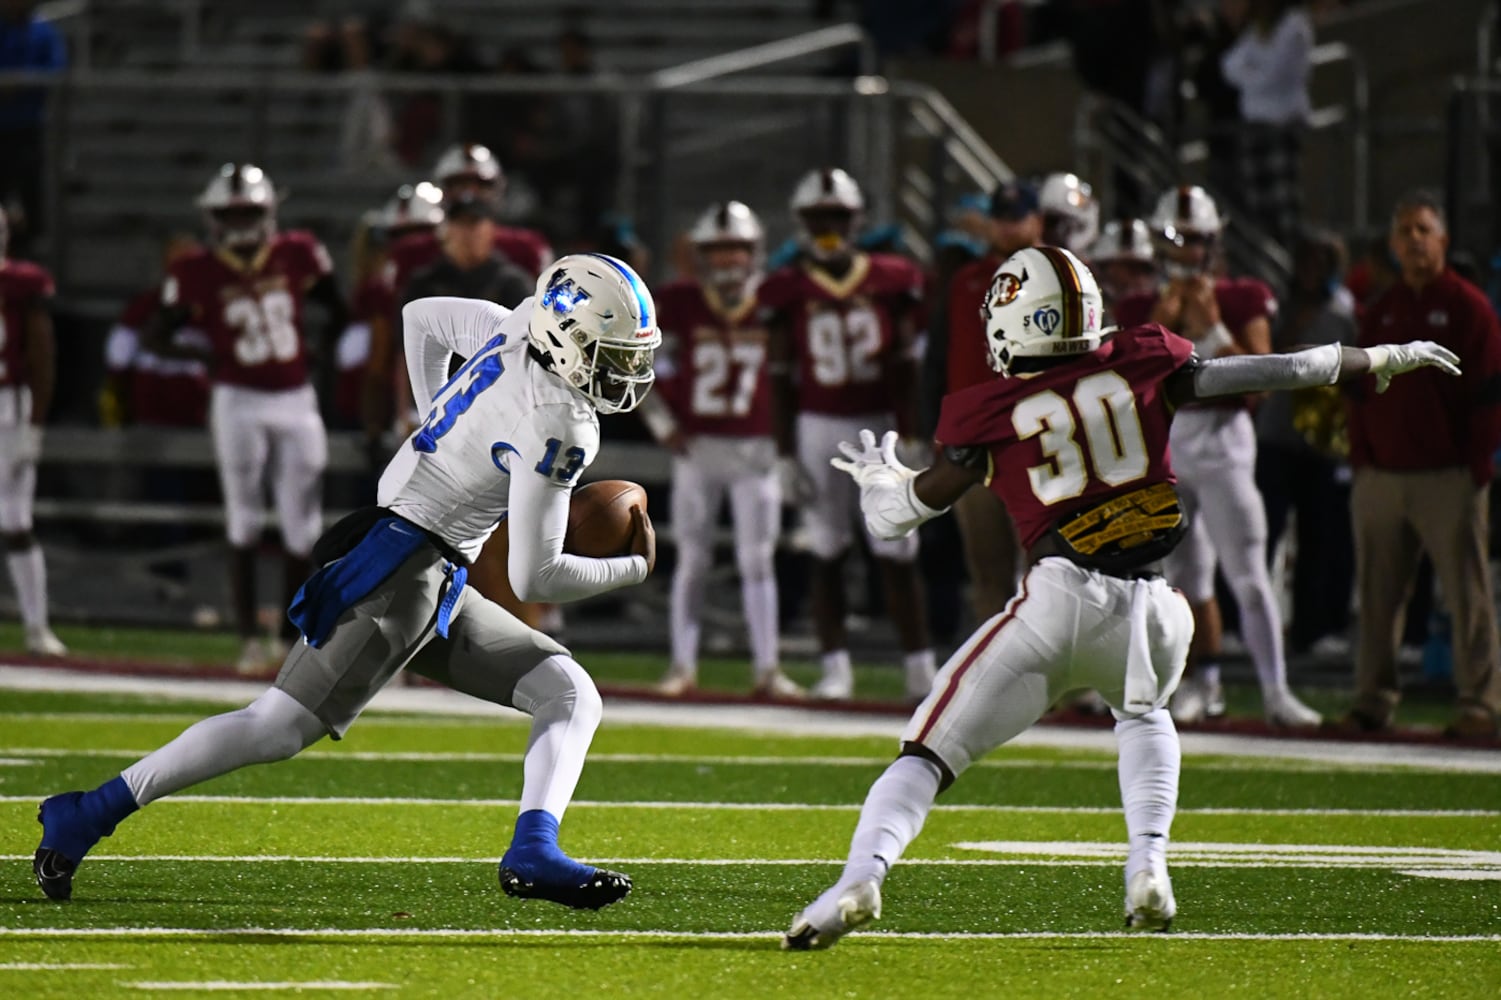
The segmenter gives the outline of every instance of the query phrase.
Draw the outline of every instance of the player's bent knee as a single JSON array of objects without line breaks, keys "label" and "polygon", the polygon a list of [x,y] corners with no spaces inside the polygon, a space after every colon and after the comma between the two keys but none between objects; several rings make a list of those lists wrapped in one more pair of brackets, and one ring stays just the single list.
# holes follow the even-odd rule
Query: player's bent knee
[{"label": "player's bent knee", "polygon": [[771,545],[759,546],[737,551],[737,568],[744,581],[759,581],[771,578],[774,574],[774,549]]},{"label": "player's bent knee", "polygon": [[280,688],[271,688],[241,711],[251,729],[250,745],[256,749],[262,762],[270,762],[291,758],[327,734],[326,726],[308,709]]},{"label": "player's bent knee", "polygon": [[544,714],[566,717],[572,722],[596,728],[602,718],[602,699],[591,677],[571,656],[555,655],[547,658],[522,677],[516,686],[513,702],[514,707],[533,716]]},{"label": "player's bent knee", "polygon": [[904,741],[899,756],[908,756],[917,757],[929,762],[938,768],[940,773],[940,782],[937,794],[941,794],[956,781],[956,775],[952,768],[932,750],[923,744],[913,741]]}]

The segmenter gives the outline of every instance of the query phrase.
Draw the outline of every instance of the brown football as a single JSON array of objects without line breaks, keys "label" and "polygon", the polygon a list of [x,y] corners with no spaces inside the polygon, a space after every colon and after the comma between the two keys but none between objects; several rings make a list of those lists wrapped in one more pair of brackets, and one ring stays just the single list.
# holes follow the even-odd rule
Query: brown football
[{"label": "brown football", "polygon": [[600,558],[627,554],[633,533],[631,507],[640,507],[644,514],[647,510],[647,494],[641,486],[630,481],[606,480],[591,483],[578,488],[573,493],[563,551],[577,555]]}]

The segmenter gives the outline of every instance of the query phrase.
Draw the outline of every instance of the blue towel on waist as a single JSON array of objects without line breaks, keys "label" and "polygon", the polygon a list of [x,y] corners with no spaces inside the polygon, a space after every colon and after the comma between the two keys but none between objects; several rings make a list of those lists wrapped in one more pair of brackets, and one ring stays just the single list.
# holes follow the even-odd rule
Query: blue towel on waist
[{"label": "blue towel on waist", "polygon": [[[309,645],[317,648],[328,638],[342,614],[385,582],[399,566],[429,541],[419,529],[400,518],[390,517],[378,521],[355,547],[342,557],[320,568],[302,585],[288,608],[288,617],[299,629]],[[449,564],[449,587],[439,607],[438,632],[445,637],[450,616],[465,582],[467,570]]]}]

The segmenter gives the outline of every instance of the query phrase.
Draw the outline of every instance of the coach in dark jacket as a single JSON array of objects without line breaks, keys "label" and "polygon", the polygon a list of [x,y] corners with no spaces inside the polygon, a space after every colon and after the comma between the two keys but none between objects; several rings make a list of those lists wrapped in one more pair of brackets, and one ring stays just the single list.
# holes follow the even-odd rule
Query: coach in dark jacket
[{"label": "coach in dark jacket", "polygon": [[1345,722],[1349,727],[1368,730],[1389,727],[1399,696],[1396,656],[1405,606],[1422,551],[1432,560],[1453,620],[1454,679],[1460,697],[1450,736],[1493,737],[1501,704],[1501,662],[1488,568],[1488,502],[1494,455],[1501,439],[1501,326],[1486,297],[1445,265],[1448,237],[1442,206],[1433,196],[1418,192],[1400,199],[1392,216],[1390,242],[1402,279],[1375,301],[1363,316],[1359,344],[1365,346],[1413,340],[1433,340],[1460,355],[1463,374],[1457,382],[1441,374],[1419,373],[1378,394],[1371,378],[1361,383],[1350,404],[1351,462],[1355,469],[1351,504],[1355,535],[1360,616],[1356,701]]}]

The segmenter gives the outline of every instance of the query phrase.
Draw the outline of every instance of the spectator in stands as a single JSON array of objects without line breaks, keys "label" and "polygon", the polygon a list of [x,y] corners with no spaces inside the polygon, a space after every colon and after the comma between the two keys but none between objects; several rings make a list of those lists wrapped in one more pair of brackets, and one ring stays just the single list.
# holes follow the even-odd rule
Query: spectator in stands
[{"label": "spectator in stands", "polygon": [[[449,28],[429,20],[403,23],[397,30],[395,47],[390,68],[402,72],[447,76],[480,73],[484,68],[467,43]],[[394,146],[397,155],[408,167],[424,164],[432,158],[434,148],[442,139],[442,95],[436,92],[410,93],[396,114]]]},{"label": "spectator in stands", "polygon": [[1301,216],[1301,134],[1311,109],[1308,89],[1314,34],[1311,20],[1299,0],[1250,0],[1238,39],[1220,58],[1224,76],[1240,92],[1242,180],[1237,189],[1250,216],[1284,246],[1290,245]]},{"label": "spectator in stands", "polygon": [[[6,208],[10,221],[11,253],[27,254],[43,229],[42,204],[47,90],[42,87],[0,84],[0,207]],[[36,14],[36,0],[0,0],[0,72],[62,73],[67,67],[67,52],[62,36],[52,24]]]},{"label": "spectator in stands", "polygon": [[1441,202],[1424,191],[1402,197],[1392,214],[1390,241],[1402,278],[1370,307],[1360,326],[1361,347],[1419,339],[1437,341],[1460,356],[1463,373],[1460,379],[1420,372],[1381,394],[1371,378],[1356,384],[1349,408],[1351,459],[1355,469],[1352,497],[1360,620],[1355,703],[1343,721],[1349,729],[1370,731],[1389,727],[1400,696],[1396,649],[1403,622],[1402,611],[1423,551],[1432,559],[1453,623],[1453,672],[1459,700],[1448,734],[1460,737],[1494,737],[1501,700],[1501,661],[1488,564],[1488,505],[1494,454],[1501,441],[1501,325],[1483,294],[1446,267],[1447,227]]},{"label": "spectator in stands", "polygon": [[372,168],[390,171],[397,165],[391,148],[394,128],[390,110],[371,73],[376,61],[375,42],[377,35],[362,18],[351,17],[339,22],[316,22],[305,31],[302,62],[304,69],[311,72],[348,74],[354,84],[346,94],[308,95],[312,98],[334,97],[344,102],[339,148],[341,165],[353,171]]},{"label": "spectator in stands", "polygon": [[1180,34],[1187,64],[1183,68],[1186,80],[1192,84],[1194,97],[1207,116],[1208,185],[1217,198],[1238,199],[1240,182],[1239,142],[1242,123],[1239,89],[1227,80],[1222,65],[1223,56],[1235,43],[1248,0],[1220,0],[1197,8],[1185,19]]},{"label": "spectator in stands", "polygon": [[[1275,551],[1291,510],[1296,510],[1296,547],[1293,565],[1293,611],[1288,639],[1293,650],[1306,650],[1328,637],[1334,652],[1348,625],[1354,561],[1349,508],[1348,434],[1340,391],[1334,386],[1271,393],[1257,410],[1257,482],[1267,511],[1268,557]],[[1344,257],[1343,244],[1331,233],[1305,233],[1295,248],[1291,287],[1277,311],[1272,349],[1278,353],[1331,342],[1354,346],[1357,337],[1352,298],[1338,281]]]},{"label": "spectator in stands", "polygon": [[[536,141],[539,148],[538,171],[533,175],[547,220],[568,238],[586,235],[595,222],[613,208],[619,161],[616,103],[612,95],[603,92],[567,94],[536,106]],[[599,76],[593,38],[579,27],[564,29],[557,38],[558,69],[565,75],[586,78]]]}]

